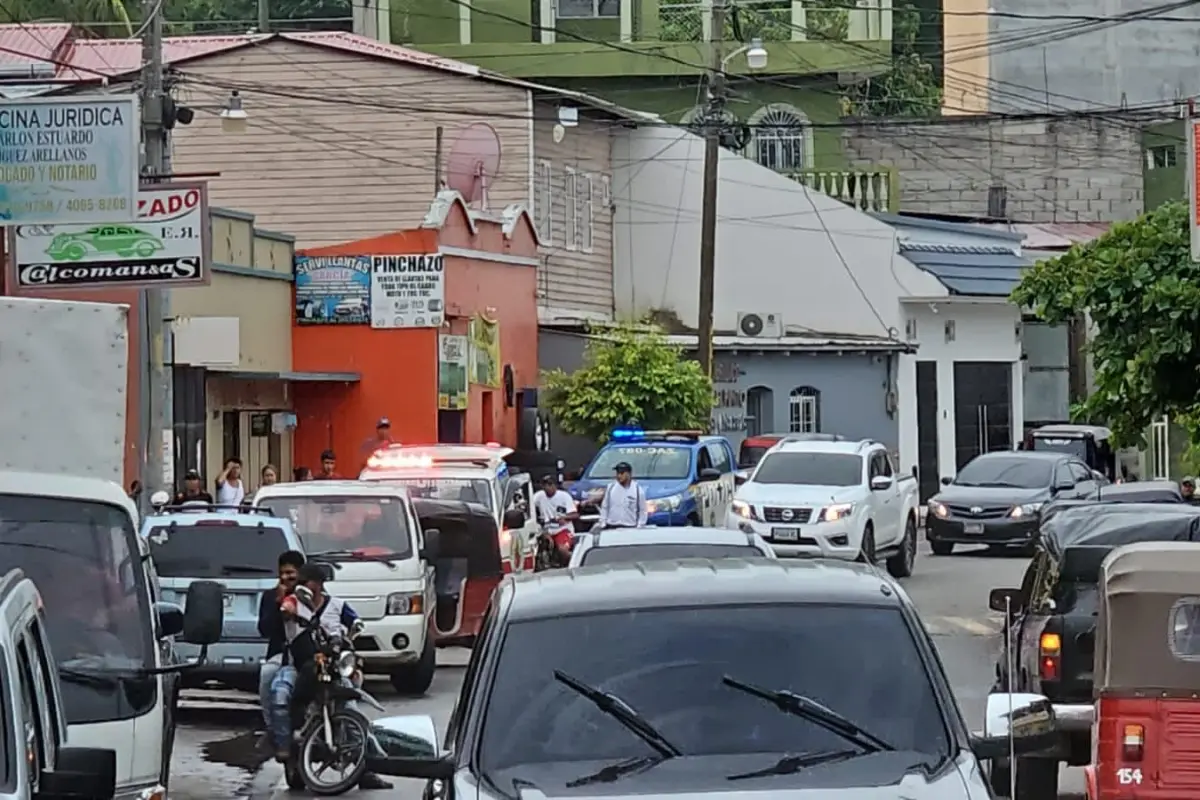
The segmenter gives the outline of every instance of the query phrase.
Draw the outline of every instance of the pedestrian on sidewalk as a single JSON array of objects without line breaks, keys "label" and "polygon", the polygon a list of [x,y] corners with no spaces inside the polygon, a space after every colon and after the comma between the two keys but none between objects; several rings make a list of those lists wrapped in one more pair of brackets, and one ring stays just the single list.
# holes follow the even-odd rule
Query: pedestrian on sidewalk
[{"label": "pedestrian on sidewalk", "polygon": [[361,451],[364,462],[373,454],[379,450],[383,449],[395,444],[391,434],[391,427],[389,418],[385,416],[380,418],[377,423],[374,436],[369,438],[363,443]]},{"label": "pedestrian on sidewalk", "polygon": [[336,472],[336,456],[333,450],[327,449],[321,453],[321,474],[316,478],[319,480],[341,480],[343,477]]},{"label": "pedestrian on sidewalk", "polygon": [[217,480],[217,505],[234,507],[241,504],[246,494],[241,474],[242,466],[241,460],[235,456],[226,461],[225,468]]}]

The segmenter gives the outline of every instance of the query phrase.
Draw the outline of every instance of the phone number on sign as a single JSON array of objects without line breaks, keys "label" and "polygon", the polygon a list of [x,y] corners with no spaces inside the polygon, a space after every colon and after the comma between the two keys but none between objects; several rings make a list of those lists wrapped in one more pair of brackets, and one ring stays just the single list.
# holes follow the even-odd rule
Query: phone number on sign
[{"label": "phone number on sign", "polygon": [[108,198],[74,198],[62,201],[64,206],[68,211],[77,212],[104,211],[122,211],[128,209],[128,202],[126,198],[120,197],[112,197]]}]

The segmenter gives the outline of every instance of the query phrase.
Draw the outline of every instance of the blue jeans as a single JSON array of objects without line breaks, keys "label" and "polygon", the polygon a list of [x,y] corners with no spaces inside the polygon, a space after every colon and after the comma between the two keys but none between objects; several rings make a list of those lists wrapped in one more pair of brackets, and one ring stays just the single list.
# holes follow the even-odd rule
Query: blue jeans
[{"label": "blue jeans", "polygon": [[269,730],[270,721],[271,691],[272,682],[281,665],[281,656],[277,655],[262,662],[260,667],[259,686],[259,697],[265,729]]},{"label": "blue jeans", "polygon": [[[270,683],[270,711],[268,726],[273,745],[278,749],[284,749],[290,747],[292,740],[291,702],[294,696],[298,674],[297,669],[291,665],[281,665]],[[346,708],[357,709],[357,703],[353,701],[345,702]],[[344,683],[351,684],[350,680]]]}]

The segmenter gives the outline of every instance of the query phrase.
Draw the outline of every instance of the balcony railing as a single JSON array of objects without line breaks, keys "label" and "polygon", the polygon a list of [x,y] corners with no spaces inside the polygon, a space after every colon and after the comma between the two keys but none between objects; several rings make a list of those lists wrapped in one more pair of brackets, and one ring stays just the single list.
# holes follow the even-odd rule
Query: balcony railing
[{"label": "balcony railing", "polygon": [[[845,41],[886,40],[891,38],[891,0],[859,0],[857,8],[847,8],[845,0],[739,0],[738,5],[741,39],[759,38],[765,41]],[[705,41],[711,38],[712,0],[659,0],[657,6],[659,27],[658,40],[670,42],[692,42]],[[738,41],[731,19],[727,19],[724,41]]]},{"label": "balcony railing", "polygon": [[862,211],[894,212],[899,201],[898,178],[893,170],[886,168],[869,169],[809,169],[784,172],[787,176],[811,188],[828,195]]}]

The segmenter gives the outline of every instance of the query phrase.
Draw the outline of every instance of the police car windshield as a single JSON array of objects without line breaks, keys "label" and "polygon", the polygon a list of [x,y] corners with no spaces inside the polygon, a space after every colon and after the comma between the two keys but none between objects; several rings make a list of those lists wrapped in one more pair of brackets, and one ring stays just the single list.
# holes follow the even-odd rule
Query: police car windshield
[{"label": "police car windshield", "polygon": [[258,504],[269,509],[276,515],[289,519],[308,553],[361,550],[401,558],[409,557],[412,553],[408,522],[403,503],[397,499],[377,496],[332,496],[306,495],[266,498]]},{"label": "police car windshield", "polygon": [[692,457],[691,449],[685,446],[667,444],[647,443],[645,444],[610,446],[597,455],[585,477],[600,480],[611,479],[614,475],[614,468],[618,463],[626,462],[631,466],[634,479],[649,479],[680,480],[689,477]]},{"label": "police car windshield", "polygon": [[480,479],[433,477],[417,477],[398,479],[389,477],[385,480],[387,484],[401,486],[407,489],[410,497],[446,501],[466,502],[480,504],[491,510],[493,505],[490,481]]},{"label": "police car windshield", "polygon": [[278,555],[290,548],[284,531],[280,528],[228,520],[206,519],[190,524],[163,525],[152,528],[147,536],[151,556],[160,577],[214,579],[272,577],[276,576]]}]

